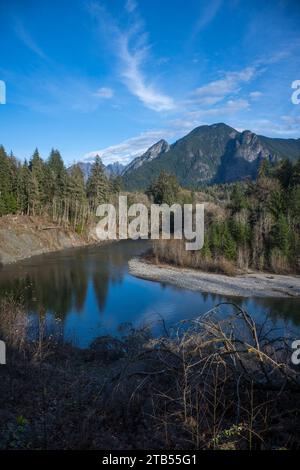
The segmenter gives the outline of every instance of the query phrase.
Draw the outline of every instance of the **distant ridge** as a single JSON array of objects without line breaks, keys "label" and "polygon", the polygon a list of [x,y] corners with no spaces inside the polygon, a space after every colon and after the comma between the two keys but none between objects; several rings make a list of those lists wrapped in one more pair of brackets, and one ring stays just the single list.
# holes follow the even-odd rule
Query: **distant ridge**
[{"label": "distant ridge", "polygon": [[[128,190],[144,190],[157,177],[160,171],[164,170],[175,174],[182,185],[186,187],[196,188],[204,184],[223,183],[256,177],[258,169],[263,159],[267,159],[272,163],[284,158],[294,161],[300,158],[300,139],[283,139],[271,138],[259,135],[247,130],[240,132],[222,122],[211,125],[205,125],[196,128],[170,146],[164,141],[159,141],[140,157],[135,158],[125,169],[123,173],[124,187]],[[153,158],[147,158],[151,153],[152,149],[156,150]]]},{"label": "distant ridge", "polygon": [[[108,164],[106,167],[103,163],[104,170],[107,177],[110,178],[117,176],[121,176],[121,175],[124,170],[126,166],[118,162],[114,162],[116,163]],[[79,162],[69,167],[68,170],[70,172],[72,168],[76,165],[80,167],[80,168],[83,173],[85,181],[87,181],[87,180],[90,175],[92,167],[93,162]]]}]

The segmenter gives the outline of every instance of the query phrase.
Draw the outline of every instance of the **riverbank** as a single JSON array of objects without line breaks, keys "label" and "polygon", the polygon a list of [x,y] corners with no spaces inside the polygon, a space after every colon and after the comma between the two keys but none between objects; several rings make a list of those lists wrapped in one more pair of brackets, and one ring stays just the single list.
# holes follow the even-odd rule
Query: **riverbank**
[{"label": "riverbank", "polygon": [[58,335],[45,336],[45,317],[36,327],[36,341],[28,341],[28,317],[22,306],[11,299],[0,299],[0,338],[6,342],[6,364],[0,366],[0,449],[86,449],[124,449],[202,450],[223,449],[237,450],[268,449],[300,449],[300,441],[298,397],[300,388],[299,375],[291,365],[291,348],[283,345],[281,338],[268,340],[268,327],[257,327],[248,314],[234,305],[226,323],[219,319],[216,311],[201,317],[201,321],[187,320],[182,324],[184,334],[180,334],[181,323],[177,325],[176,334],[154,339],[149,328],[124,330],[120,337],[105,336],[94,341],[89,349],[82,350],[64,343]]},{"label": "riverbank", "polygon": [[62,250],[67,248],[78,247],[97,243],[96,237],[91,234],[88,236],[79,234],[68,228],[64,228],[59,226],[47,218],[21,215],[0,216],[0,266],[13,263],[37,255]]},{"label": "riverbank", "polygon": [[255,272],[255,273],[233,276],[227,276],[222,274],[208,273],[192,269],[182,268],[161,264],[157,265],[145,260],[141,258],[133,258],[129,263],[129,271],[133,276],[145,279],[174,285],[180,288],[196,291],[213,293],[225,296],[250,297],[272,297],[281,298],[300,297],[300,276],[277,275],[273,274]]}]

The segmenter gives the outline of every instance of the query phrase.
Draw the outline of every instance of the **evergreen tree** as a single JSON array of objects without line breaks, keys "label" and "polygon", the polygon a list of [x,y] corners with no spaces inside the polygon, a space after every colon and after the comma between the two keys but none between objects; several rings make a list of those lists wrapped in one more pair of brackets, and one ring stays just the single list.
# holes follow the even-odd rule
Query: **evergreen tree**
[{"label": "evergreen tree", "polygon": [[62,199],[67,196],[68,176],[65,166],[59,151],[52,149],[49,158],[47,162],[47,167],[49,174],[50,181],[48,186],[49,188],[49,195],[51,199],[56,198]]},{"label": "evergreen tree", "polygon": [[15,213],[17,209],[16,188],[16,177],[17,169],[12,159],[6,154],[5,150],[1,145],[0,150],[0,216],[11,213]]},{"label": "evergreen tree", "polygon": [[261,178],[271,177],[272,167],[270,161],[266,158],[264,158],[261,163],[258,172],[258,177]]},{"label": "evergreen tree", "polygon": [[300,157],[299,159],[292,169],[292,173],[290,182],[291,186],[295,186],[300,185]]},{"label": "evergreen tree", "polygon": [[87,182],[87,195],[90,202],[93,210],[100,204],[106,201],[108,197],[109,189],[109,183],[104,171],[104,167],[101,160],[97,154],[94,164],[92,165],[91,174]]},{"label": "evergreen tree", "polygon": [[290,246],[290,234],[287,219],[284,214],[280,214],[274,226],[272,231],[272,235],[273,245],[281,250],[282,253],[286,256],[288,255]]},{"label": "evergreen tree", "polygon": [[279,180],[283,188],[287,188],[290,184],[293,173],[293,164],[288,159],[284,159],[279,165],[275,172],[276,176]]},{"label": "evergreen tree", "polygon": [[34,215],[41,214],[42,208],[47,200],[45,193],[45,186],[46,182],[45,173],[45,165],[42,159],[39,154],[38,149],[36,149],[29,163],[29,167],[31,174],[31,178],[29,186],[29,202],[30,212]]},{"label": "evergreen tree", "polygon": [[68,196],[71,201],[69,209],[70,211],[70,216],[74,227],[78,232],[82,232],[84,221],[85,223],[87,204],[85,186],[84,177],[83,173],[79,165],[74,165],[71,170],[68,181]]},{"label": "evergreen tree", "polygon": [[68,194],[70,198],[74,201],[82,202],[84,201],[86,196],[85,187],[84,176],[82,171],[79,165],[74,165],[71,170],[68,181]]},{"label": "evergreen tree", "polygon": [[243,209],[247,208],[247,200],[244,192],[240,183],[236,183],[233,188],[233,190],[231,196],[231,200],[230,207],[233,213],[239,212]]},{"label": "evergreen tree", "polygon": [[120,176],[117,176],[110,178],[109,184],[110,182],[110,188],[111,192],[116,194],[120,192],[122,189],[122,177]]},{"label": "evergreen tree", "polygon": [[285,203],[286,201],[283,194],[282,190],[275,190],[271,192],[271,193],[268,201],[266,201],[268,210],[270,211],[275,218],[276,220],[284,211],[285,213]]},{"label": "evergreen tree", "polygon": [[165,203],[171,205],[177,202],[178,195],[180,188],[178,181],[175,175],[162,171],[159,176],[148,189],[146,193],[153,198],[155,204],[161,204]]},{"label": "evergreen tree", "polygon": [[31,175],[26,159],[23,165],[21,165],[18,172],[17,181],[17,195],[18,205],[19,209],[22,214],[30,214],[30,202],[31,182],[32,184]]}]

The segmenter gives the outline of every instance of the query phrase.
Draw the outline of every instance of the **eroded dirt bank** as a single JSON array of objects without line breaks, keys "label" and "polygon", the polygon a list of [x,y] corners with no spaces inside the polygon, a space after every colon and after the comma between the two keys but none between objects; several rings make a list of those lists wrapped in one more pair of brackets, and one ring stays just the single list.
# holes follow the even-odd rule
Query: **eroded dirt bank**
[{"label": "eroded dirt bank", "polygon": [[10,264],[20,260],[45,253],[61,250],[67,248],[83,246],[89,244],[97,242],[93,237],[87,237],[78,234],[71,230],[60,227],[51,221],[41,217],[23,216],[4,216],[0,218],[0,265]]},{"label": "eroded dirt bank", "polygon": [[182,288],[228,296],[251,297],[276,297],[280,298],[289,297],[300,297],[300,276],[295,276],[279,275],[264,273],[254,273],[235,276],[233,277],[220,274],[208,273],[190,269],[173,267],[168,265],[156,265],[139,258],[135,258],[129,261],[129,272],[134,276],[164,283],[172,284]]}]

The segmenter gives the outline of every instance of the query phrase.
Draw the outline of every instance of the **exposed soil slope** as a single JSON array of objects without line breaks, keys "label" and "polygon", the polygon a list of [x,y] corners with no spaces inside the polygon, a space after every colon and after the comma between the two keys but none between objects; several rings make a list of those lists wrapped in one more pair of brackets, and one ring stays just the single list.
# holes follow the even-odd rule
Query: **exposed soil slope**
[{"label": "exposed soil slope", "polygon": [[81,246],[95,241],[75,233],[74,231],[60,227],[48,220],[40,217],[22,216],[11,216],[6,216],[0,217],[0,265],[12,263],[22,259],[28,258],[32,256],[68,248]]}]

